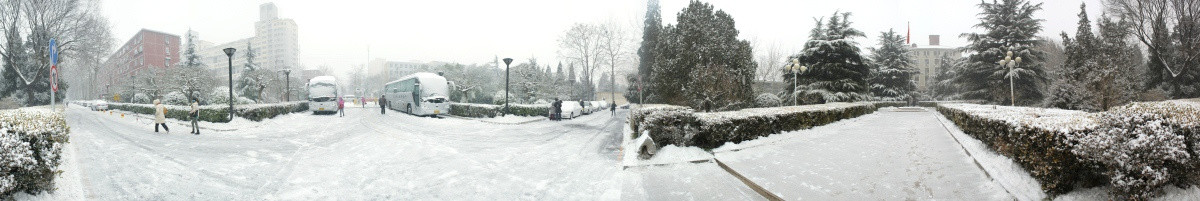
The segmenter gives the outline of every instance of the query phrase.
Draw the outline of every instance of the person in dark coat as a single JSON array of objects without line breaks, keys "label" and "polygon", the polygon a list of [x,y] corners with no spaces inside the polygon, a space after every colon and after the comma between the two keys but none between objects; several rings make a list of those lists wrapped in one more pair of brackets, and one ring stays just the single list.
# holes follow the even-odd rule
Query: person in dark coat
[{"label": "person in dark coat", "polygon": [[557,98],[555,98],[555,100],[552,104],[553,115],[552,120],[557,121],[561,120],[561,115],[562,111],[561,106],[562,108],[562,101]]},{"label": "person in dark coat", "polygon": [[612,116],[615,116],[615,110],[617,105],[615,104],[615,100],[613,103],[610,103],[610,108],[609,108],[612,113]]},{"label": "person in dark coat", "polygon": [[386,109],[387,101],[385,97],[386,96],[382,96],[377,100],[377,104],[380,106],[381,110],[381,114],[385,114],[386,113]]}]

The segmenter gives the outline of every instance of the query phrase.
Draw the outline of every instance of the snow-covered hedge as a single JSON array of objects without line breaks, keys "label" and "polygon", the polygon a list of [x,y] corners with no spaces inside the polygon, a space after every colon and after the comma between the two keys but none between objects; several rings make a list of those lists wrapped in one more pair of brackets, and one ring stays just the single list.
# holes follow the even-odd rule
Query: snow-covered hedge
[{"label": "snow-covered hedge", "polygon": [[[305,100],[292,102],[267,104],[257,104],[235,105],[235,115],[244,118],[255,121],[272,118],[280,115],[298,112],[303,112],[308,110],[308,104]],[[220,105],[206,105],[200,107],[200,121],[213,122],[221,123],[230,121],[228,113],[228,106]],[[110,103],[109,108],[115,110],[120,110],[143,114],[154,115],[154,105],[148,104]],[[186,121],[191,121],[187,114],[190,110],[190,106],[186,106],[164,105],[167,109],[166,117]]]},{"label": "snow-covered hedge", "polygon": [[[451,103],[450,114],[455,116],[479,118],[491,118],[500,115],[504,108],[504,105],[475,104],[467,103]],[[548,116],[550,105],[548,104],[509,104],[509,114],[521,116]]]},{"label": "snow-covered hedge", "polygon": [[69,128],[64,117],[60,114],[48,111],[37,111],[21,109],[0,111],[0,200],[11,200],[14,193],[23,192],[34,194],[45,192],[50,192],[54,190],[54,179],[58,173],[57,167],[60,163],[60,155],[62,147],[69,141]]},{"label": "snow-covered hedge", "polygon": [[638,133],[650,131],[652,139],[661,146],[669,144],[680,146],[695,146],[703,148],[715,148],[727,142],[739,142],[782,132],[804,129],[827,124],[844,119],[856,117],[874,112],[876,108],[873,103],[827,103],[829,104],[763,108],[753,108],[734,111],[703,113],[697,113],[687,107],[654,105],[635,110],[630,116],[631,128]]},{"label": "snow-covered hedge", "polygon": [[1094,121],[1093,115],[1086,112],[1068,110],[955,103],[938,104],[937,110],[947,118],[952,121],[965,133],[983,142],[991,149],[1014,160],[1030,173],[1041,185],[1043,190],[1051,194],[1060,194],[1070,191],[1078,184],[1091,185],[1085,181],[1092,181],[1097,176],[1082,158],[1071,151],[1072,147],[1069,143],[1068,136],[1084,134],[1097,127],[1098,123]]},{"label": "snow-covered hedge", "polygon": [[503,106],[499,106],[486,104],[456,103],[450,103],[450,109],[449,114],[456,116],[464,117],[481,118],[490,118],[498,116]]},{"label": "snow-covered hedge", "polygon": [[[630,112],[628,122],[631,129],[635,131],[633,137],[637,139],[638,135],[644,130],[640,130],[640,126],[642,123],[650,114],[662,111],[685,111],[688,113],[693,113],[692,109],[684,106],[669,105],[661,104],[645,104],[633,107]],[[659,125],[664,125],[662,124],[656,124]]]},{"label": "snow-covered hedge", "polygon": [[1102,127],[1097,128],[1091,133],[1073,136],[1074,147],[1073,152],[1096,164],[1096,168],[1108,177],[1109,183],[1113,188],[1112,194],[1116,199],[1144,200],[1153,197],[1160,188],[1169,184],[1192,185],[1197,184],[1198,168],[1200,168],[1200,158],[1196,155],[1200,147],[1197,135],[1200,130],[1200,104],[1168,102],[1132,103],[1100,114],[1098,118]]},{"label": "snow-covered hedge", "polygon": [[871,102],[874,106],[878,108],[891,107],[902,107],[911,106],[907,103],[909,102],[899,101],[875,101]]},{"label": "snow-covered hedge", "polygon": [[238,116],[254,121],[260,121],[264,119],[269,119],[281,115],[299,112],[304,112],[309,110],[308,103],[307,101],[295,101],[291,102],[266,104],[258,104],[242,105],[235,107]]}]

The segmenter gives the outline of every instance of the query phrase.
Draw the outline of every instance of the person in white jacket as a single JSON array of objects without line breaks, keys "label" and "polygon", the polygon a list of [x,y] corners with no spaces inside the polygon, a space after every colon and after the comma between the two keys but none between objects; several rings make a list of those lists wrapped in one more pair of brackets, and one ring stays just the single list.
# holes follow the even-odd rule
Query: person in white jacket
[{"label": "person in white jacket", "polygon": [[169,129],[165,123],[165,116],[166,110],[165,106],[162,105],[160,101],[156,99],[152,102],[156,105],[154,106],[155,114],[155,132],[158,132],[159,128],[157,127],[162,126],[165,131],[169,133]]},{"label": "person in white jacket", "polygon": [[198,100],[194,98],[193,99],[191,105],[191,109],[189,112],[189,117],[191,118],[192,134],[199,135],[200,131],[198,125],[198,115],[199,109]]}]

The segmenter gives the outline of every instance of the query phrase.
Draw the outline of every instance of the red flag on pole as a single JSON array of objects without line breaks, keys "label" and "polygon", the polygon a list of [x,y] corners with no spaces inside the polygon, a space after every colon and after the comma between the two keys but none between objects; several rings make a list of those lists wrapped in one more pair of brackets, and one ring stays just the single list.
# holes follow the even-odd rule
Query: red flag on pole
[{"label": "red flag on pole", "polygon": [[907,44],[911,44],[911,22],[908,22],[907,32],[906,37],[906,42]]}]

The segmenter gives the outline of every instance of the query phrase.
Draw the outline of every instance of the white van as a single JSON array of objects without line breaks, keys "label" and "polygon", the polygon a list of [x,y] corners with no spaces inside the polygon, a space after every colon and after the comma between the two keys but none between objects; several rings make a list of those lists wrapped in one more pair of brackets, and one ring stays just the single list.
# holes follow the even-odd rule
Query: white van
[{"label": "white van", "polygon": [[338,112],[337,101],[338,94],[336,80],[333,76],[320,76],[318,77],[312,78],[306,86],[308,93],[309,108],[314,114],[327,113],[334,114]]}]

